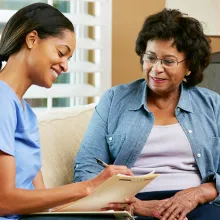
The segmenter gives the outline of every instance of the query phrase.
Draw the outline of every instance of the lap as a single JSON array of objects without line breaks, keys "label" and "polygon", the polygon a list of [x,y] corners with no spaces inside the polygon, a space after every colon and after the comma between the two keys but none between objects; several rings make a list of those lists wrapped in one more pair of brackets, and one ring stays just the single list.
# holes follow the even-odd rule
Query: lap
[{"label": "lap", "polygon": [[46,215],[30,216],[23,216],[19,219],[22,220],[71,220],[90,220],[94,219],[99,220],[115,220],[115,218],[108,216],[102,217],[104,216],[91,216],[85,215],[87,216],[80,215],[74,216],[70,214],[63,214],[61,215]]},{"label": "lap", "polygon": [[219,220],[220,218],[220,206],[219,206],[212,204],[207,203],[199,206],[187,215],[187,216],[189,220],[209,220],[207,219],[214,220]]},{"label": "lap", "polygon": [[[215,204],[205,203],[207,204],[200,205],[195,209],[187,215],[188,219],[191,220],[209,220],[207,219],[214,220],[219,220],[220,218],[220,206],[214,205]],[[177,191],[163,191],[161,192],[153,192],[139,193],[136,197],[142,200],[159,200],[169,198],[173,196]],[[140,220],[144,219],[149,220],[153,220],[156,218],[148,217],[141,217],[136,219]]]}]

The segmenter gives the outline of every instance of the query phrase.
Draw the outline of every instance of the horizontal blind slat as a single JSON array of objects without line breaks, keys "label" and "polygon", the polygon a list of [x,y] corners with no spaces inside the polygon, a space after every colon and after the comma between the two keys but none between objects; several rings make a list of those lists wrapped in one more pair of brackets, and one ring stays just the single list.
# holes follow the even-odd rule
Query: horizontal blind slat
[{"label": "horizontal blind slat", "polygon": [[93,40],[89,38],[79,38],[78,40],[77,38],[76,47],[78,49],[87,49],[89,50],[102,49],[101,43],[97,41]]},{"label": "horizontal blind slat", "polygon": [[56,98],[75,97],[84,97],[99,96],[100,94],[100,90],[97,88],[88,84],[78,84],[74,85],[68,84],[54,84],[51,88],[47,89],[48,88],[44,88],[37,86],[31,86],[24,96],[24,98],[28,99],[31,98]]},{"label": "horizontal blind slat", "polygon": [[[74,25],[78,25],[93,26],[102,25],[100,26],[106,25],[105,20],[104,20],[100,17],[93,16],[88,14],[78,14],[62,13],[70,20],[71,20]],[[17,12],[17,10],[13,10],[1,9],[0,12],[0,22],[2,23],[6,23],[10,18],[11,17]]]},{"label": "horizontal blind slat", "polygon": [[74,61],[69,64],[68,72],[89,72],[93,73],[96,72],[100,72],[104,70],[100,67],[100,66],[90,62],[82,61]]},{"label": "horizontal blind slat", "polygon": [[100,25],[101,26],[106,25],[105,19],[104,21],[101,17],[97,17],[87,14],[81,14],[77,15],[68,13],[64,13],[65,16],[75,25],[79,25],[92,26],[96,26]]}]

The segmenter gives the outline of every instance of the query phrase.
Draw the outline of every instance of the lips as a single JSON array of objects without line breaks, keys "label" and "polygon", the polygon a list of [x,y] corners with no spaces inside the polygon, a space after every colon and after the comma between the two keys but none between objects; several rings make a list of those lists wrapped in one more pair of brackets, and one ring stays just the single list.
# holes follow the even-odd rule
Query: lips
[{"label": "lips", "polygon": [[152,81],[159,82],[163,82],[167,80],[167,79],[155,77],[150,77],[154,80]]}]

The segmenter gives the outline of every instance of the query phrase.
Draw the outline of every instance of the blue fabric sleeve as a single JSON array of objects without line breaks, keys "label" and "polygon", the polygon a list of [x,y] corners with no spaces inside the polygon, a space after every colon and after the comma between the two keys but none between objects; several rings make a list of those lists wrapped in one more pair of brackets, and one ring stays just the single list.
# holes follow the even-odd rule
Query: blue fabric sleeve
[{"label": "blue fabric sleeve", "polygon": [[96,107],[88,127],[83,140],[79,151],[75,159],[74,170],[74,181],[77,182],[84,181],[95,177],[104,169],[96,163],[95,157],[100,159],[106,162],[106,163],[110,163],[110,155],[108,145],[106,140],[106,136],[108,133],[108,117],[111,103],[112,95],[112,90],[108,90],[102,97],[99,103]]},{"label": "blue fabric sleeve", "polygon": [[[219,131],[218,134],[219,143],[218,146],[220,146],[220,98],[218,94],[216,101],[215,99],[215,101],[216,119],[218,130]],[[216,172],[214,179],[215,177],[216,184],[216,188],[218,192],[219,193],[220,193],[220,154],[219,156],[218,167],[217,174]],[[220,195],[218,195],[214,201],[213,200],[213,204],[220,206]]]},{"label": "blue fabric sleeve", "polygon": [[17,122],[15,106],[13,102],[13,100],[5,98],[0,97],[0,142],[0,150],[10,155],[14,156],[14,150],[15,134],[16,126]]}]

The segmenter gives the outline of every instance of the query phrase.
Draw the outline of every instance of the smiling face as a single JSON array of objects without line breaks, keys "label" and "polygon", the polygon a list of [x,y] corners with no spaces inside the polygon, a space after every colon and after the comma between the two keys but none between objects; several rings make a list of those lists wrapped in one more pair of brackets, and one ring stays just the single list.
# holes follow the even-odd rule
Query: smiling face
[{"label": "smiling face", "polygon": [[[179,87],[185,76],[185,75],[189,73],[185,59],[185,54],[182,52],[178,52],[175,46],[172,45],[174,41],[170,40],[148,40],[145,53],[149,57],[147,58],[152,59],[156,57],[164,60],[162,65],[160,60],[154,64],[152,64],[143,59],[143,71],[144,77],[150,90],[155,93],[159,95],[166,95],[173,92],[178,91]],[[171,66],[167,66],[166,63],[175,61],[183,61]]]},{"label": "smiling face", "polygon": [[53,85],[52,84],[56,79],[62,72],[66,72],[68,69],[68,60],[72,55],[75,48],[75,35],[72,31],[66,30],[62,32],[61,37],[49,37],[44,39],[40,39],[37,34],[37,32],[33,32],[32,37],[30,32],[30,38],[26,41],[29,49],[29,53],[27,59],[28,72],[28,76],[32,83],[33,84],[44,87],[49,88]]}]

